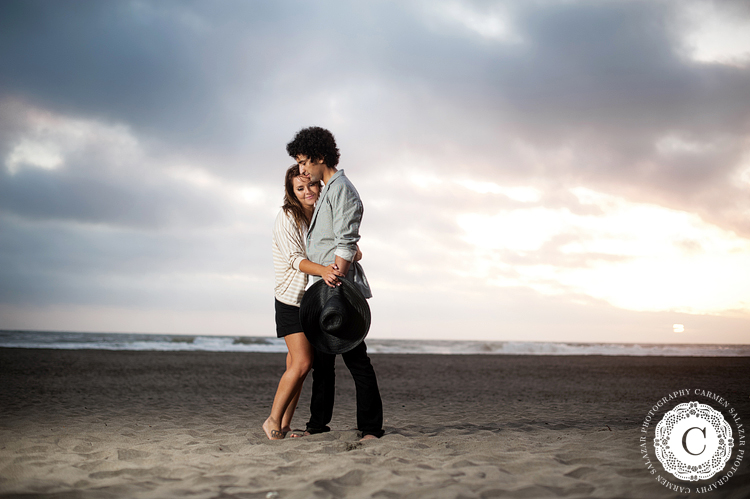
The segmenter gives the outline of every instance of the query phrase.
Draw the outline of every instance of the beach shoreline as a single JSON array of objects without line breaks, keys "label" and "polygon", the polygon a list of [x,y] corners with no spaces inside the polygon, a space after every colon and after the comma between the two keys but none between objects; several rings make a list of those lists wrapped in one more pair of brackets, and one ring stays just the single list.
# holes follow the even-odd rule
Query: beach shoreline
[{"label": "beach shoreline", "polygon": [[[372,357],[383,397],[386,435],[380,440],[360,443],[355,428],[354,385],[342,362],[338,363],[336,402],[331,433],[275,442],[267,441],[260,426],[266,417],[284,364],[284,353],[161,352],[0,349],[0,497],[238,497],[680,497],[650,476],[639,450],[640,429],[649,410],[659,400],[681,389],[701,389],[723,396],[742,417],[750,419],[750,358],[378,354]],[[732,478],[709,497],[746,498],[750,480],[747,458]],[[293,427],[304,428],[311,383],[307,380]]]}]

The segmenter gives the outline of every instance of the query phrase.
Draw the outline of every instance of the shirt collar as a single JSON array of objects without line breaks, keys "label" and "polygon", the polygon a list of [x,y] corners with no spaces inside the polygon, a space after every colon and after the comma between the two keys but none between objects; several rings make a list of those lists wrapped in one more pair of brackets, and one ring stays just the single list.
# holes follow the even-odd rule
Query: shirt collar
[{"label": "shirt collar", "polygon": [[339,169],[329,180],[325,185],[322,191],[321,190],[320,198],[322,198],[327,191],[329,187],[335,180],[344,175],[344,171],[343,169]]}]

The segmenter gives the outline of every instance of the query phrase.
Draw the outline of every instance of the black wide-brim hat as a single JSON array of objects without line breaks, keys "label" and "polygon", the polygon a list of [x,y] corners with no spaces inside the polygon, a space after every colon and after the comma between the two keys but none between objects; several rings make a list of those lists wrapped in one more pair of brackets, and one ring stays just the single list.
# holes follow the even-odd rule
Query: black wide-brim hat
[{"label": "black wide-brim hat", "polygon": [[365,338],[369,330],[371,319],[370,308],[364,296],[352,282],[344,278],[338,278],[342,285],[331,288],[321,279],[306,290],[303,296],[300,308],[300,319],[303,330],[308,340],[315,349],[328,354],[339,354],[347,352],[358,346]]}]

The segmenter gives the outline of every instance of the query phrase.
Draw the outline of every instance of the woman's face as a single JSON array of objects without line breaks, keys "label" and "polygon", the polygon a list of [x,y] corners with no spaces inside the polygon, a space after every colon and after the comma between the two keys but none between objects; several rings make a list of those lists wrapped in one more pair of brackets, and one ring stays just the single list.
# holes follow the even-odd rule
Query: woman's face
[{"label": "woman's face", "polygon": [[309,176],[299,176],[293,178],[293,189],[296,196],[303,206],[307,208],[313,208],[320,194],[320,183],[311,181]]}]

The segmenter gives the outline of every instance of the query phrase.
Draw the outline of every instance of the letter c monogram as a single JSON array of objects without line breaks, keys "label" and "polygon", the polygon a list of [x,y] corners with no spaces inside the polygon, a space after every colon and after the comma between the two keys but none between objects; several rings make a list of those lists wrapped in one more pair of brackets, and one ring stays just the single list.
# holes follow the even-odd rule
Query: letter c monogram
[{"label": "letter c monogram", "polygon": [[687,442],[686,444],[687,435],[694,429],[696,429],[700,430],[703,434],[705,440],[706,434],[706,428],[693,427],[689,429],[683,434],[682,443],[683,447],[685,451],[694,456],[702,454],[705,450],[706,449],[706,445],[704,443],[704,448],[698,453],[692,453],[687,447]]}]

